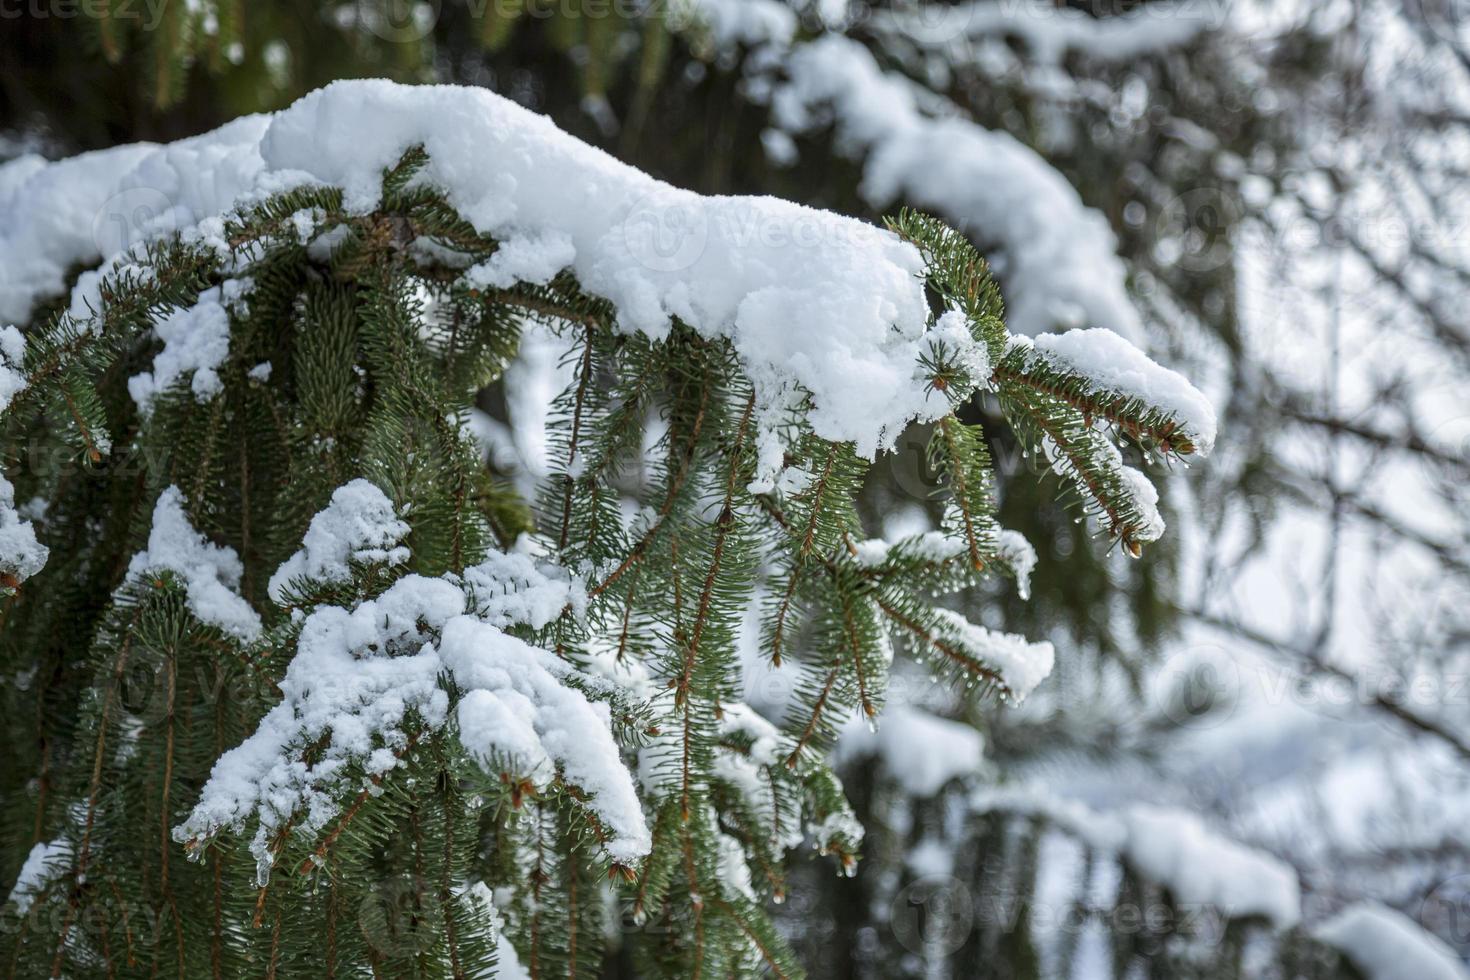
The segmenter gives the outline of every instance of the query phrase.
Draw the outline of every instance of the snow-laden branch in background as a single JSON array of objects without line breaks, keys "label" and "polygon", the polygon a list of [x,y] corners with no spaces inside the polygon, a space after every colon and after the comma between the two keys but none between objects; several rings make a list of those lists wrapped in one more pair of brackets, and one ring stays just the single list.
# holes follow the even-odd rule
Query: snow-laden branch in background
[{"label": "snow-laden branch in background", "polygon": [[1188,44],[1203,33],[1220,28],[1228,14],[1228,0],[1177,0],[1142,4],[1131,11],[1113,16],[1099,17],[1046,0],[991,0],[946,6],[934,5],[917,12],[910,9],[876,11],[871,21],[876,30],[936,48],[952,44],[956,39],[1019,38],[1030,62],[1057,67],[1070,53],[1103,62],[1124,62]]},{"label": "snow-laden branch in background", "polygon": [[1412,977],[1416,980],[1470,980],[1470,971],[1449,946],[1406,916],[1375,902],[1366,901],[1351,905],[1312,931],[1314,938],[1342,952],[1366,980],[1395,980]]},{"label": "snow-laden branch in background", "polygon": [[1034,151],[1006,133],[988,130],[957,114],[934,115],[921,108],[936,99],[903,75],[884,71],[864,45],[834,33],[795,47],[776,60],[784,75],[770,91],[774,124],[783,131],[804,132],[832,123],[840,150],[865,161],[861,192],[874,207],[884,207],[898,199],[929,210],[968,233],[992,255],[994,268],[1007,296],[1009,327],[1026,335],[1073,326],[1106,327],[1136,342],[1141,336],[1140,320],[1125,291],[1126,269],[1116,253],[1117,241],[1103,214],[1086,207],[1070,183]]},{"label": "snow-laden branch in background", "polygon": [[834,765],[851,766],[864,759],[875,757],[882,762],[886,770],[910,795],[920,798],[931,798],[953,780],[977,774],[983,770],[985,738],[974,726],[944,718],[921,709],[893,703],[884,709],[879,726],[873,727],[854,715],[844,727],[833,753]]},{"label": "snow-laden branch in background", "polygon": [[1196,815],[1184,810],[1137,804],[1116,812],[1098,812],[1082,803],[1023,788],[986,788],[972,795],[971,804],[976,811],[1026,814],[1043,817],[1098,852],[1115,854],[1142,877],[1168,889],[1176,902],[1215,909],[1228,918],[1263,918],[1280,930],[1294,927],[1301,919],[1301,892],[1296,872],[1288,864],[1265,852],[1236,842],[1208,828]]}]

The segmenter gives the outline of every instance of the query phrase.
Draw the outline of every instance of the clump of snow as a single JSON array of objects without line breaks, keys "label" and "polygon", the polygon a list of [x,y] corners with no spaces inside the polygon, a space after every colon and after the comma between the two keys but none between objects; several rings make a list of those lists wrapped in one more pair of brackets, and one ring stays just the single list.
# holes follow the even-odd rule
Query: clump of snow
[{"label": "clump of snow", "polygon": [[[706,337],[730,339],[757,391],[763,428],[810,395],[808,419],[819,436],[852,443],[863,456],[890,446],[908,421],[937,418],[950,407],[942,393],[929,390],[918,364],[930,346],[928,317],[917,250],[872,225],[768,198],[704,197],[657,181],[560,132],[551,122],[483,89],[350,81],[327,86],[273,116],[251,117],[198,137],[165,146],[113,150],[82,167],[71,161],[30,171],[1,212],[22,232],[0,240],[0,315],[23,320],[36,299],[60,291],[65,269],[109,258],[91,233],[91,220],[111,193],[157,192],[159,213],[127,236],[128,243],[176,231],[185,239],[224,249],[223,218],[235,205],[304,184],[341,186],[348,210],[365,212],[377,205],[383,171],[416,144],[429,153],[423,180],[444,190],[450,201],[476,229],[506,244],[502,254],[474,273],[488,283],[542,280],[565,264],[587,291],[612,301],[620,328],[662,339],[675,315]],[[82,317],[99,281],[94,270],[79,282],[71,309]],[[1017,192],[1000,215],[1028,198]],[[1096,276],[1074,276],[1068,282],[1091,283]],[[67,195],[88,203],[78,210]]]},{"label": "clump of snow", "polygon": [[502,242],[494,254],[486,261],[471,267],[464,275],[465,281],[472,286],[505,288],[520,282],[543,284],[549,282],[563,269],[571,265],[576,255],[575,245],[568,235],[555,231],[548,231],[541,234],[516,237]]},{"label": "clump of snow", "polygon": [[971,623],[957,612],[940,609],[935,612],[948,629],[947,637],[952,637],[960,643],[967,654],[995,669],[1016,704],[1022,701],[1049,675],[1054,665],[1055,655],[1052,645],[1048,641],[1032,642],[1018,635],[994,631]]},{"label": "clump of snow", "polygon": [[[650,840],[630,775],[621,762],[606,708],[566,683],[575,674],[593,688],[597,684],[554,655],[533,647],[475,616],[461,580],[407,575],[377,597],[351,608],[320,606],[304,619],[295,654],[280,685],[282,699],[242,744],[220,756],[193,812],[173,833],[178,841],[200,841],[228,827],[238,831],[252,815],[260,821],[251,846],[261,881],[268,876],[273,858],[268,841],[289,819],[306,834],[320,830],[340,812],[342,796],[355,788],[347,779],[355,766],[372,779],[399,767],[414,717],[429,730],[442,729],[453,717],[466,750],[484,765],[510,763],[541,788],[558,772],[592,795],[588,805],[610,831],[606,849],[615,860],[631,862],[647,852]],[[502,608],[496,622],[510,626],[541,614],[535,602]],[[310,766],[300,755],[302,745],[319,744],[320,751]],[[446,679],[461,698],[452,706]],[[489,570],[475,595],[489,587]],[[359,501],[372,495],[358,487]]]},{"label": "clump of snow", "polygon": [[[339,811],[338,799],[349,764],[359,762],[370,775],[381,775],[400,764],[395,754],[408,744],[404,724],[412,711],[431,727],[442,727],[449,713],[448,695],[438,682],[442,665],[426,631],[439,627],[464,610],[464,594],[450,582],[408,575],[379,596],[350,610],[330,605],[313,611],[303,623],[295,654],[279,686],[283,697],[262,719],[253,735],[219,757],[192,813],[173,833],[180,842],[206,838],[226,826],[238,831],[252,814],[260,821],[251,849],[257,860],[257,877],[263,884],[273,860],[267,841],[294,815],[304,832],[320,831]],[[296,749],[326,737],[316,761],[308,765]]]},{"label": "clump of snow", "polygon": [[312,518],[303,540],[303,546],[278,568],[268,583],[268,593],[275,602],[282,603],[291,581],[305,579],[336,583],[350,579],[350,562],[396,565],[408,561],[409,551],[399,543],[409,532],[409,524],[399,519],[392,503],[380,488],[359,477],[335,490],[328,506]]},{"label": "clump of snow", "polygon": [[937,345],[943,343],[955,357],[956,362],[975,383],[983,388],[987,388],[993,369],[988,349],[985,344],[976,342],[966,316],[962,310],[950,309],[938,317],[930,334],[931,340]]},{"label": "clump of snow", "polygon": [[610,835],[604,846],[611,858],[628,865],[647,854],[652,844],[638,797],[611,733],[607,710],[562,681],[574,671],[564,661],[470,616],[457,616],[443,628],[440,658],[459,686],[468,690],[456,709],[461,741],[472,757],[489,767],[492,761],[512,760],[515,774],[529,778],[538,789],[545,789],[560,768],[570,782],[593,795],[588,804]]},{"label": "clump of snow", "polygon": [[853,559],[863,567],[874,568],[884,565],[892,557],[930,562],[943,562],[967,551],[967,544],[959,535],[932,530],[891,542],[883,539],[869,539],[855,544]]},{"label": "clump of snow", "polygon": [[23,519],[15,506],[13,485],[4,477],[0,475],[0,571],[13,577],[17,582],[25,580],[40,571],[49,556],[49,550],[37,540],[33,523]]},{"label": "clump of snow", "polygon": [[193,306],[170,313],[155,325],[154,331],[164,344],[163,350],[155,356],[151,371],[142,372],[128,379],[128,391],[144,417],[151,415],[154,401],[183,377],[192,372],[191,389],[197,401],[206,402],[224,390],[218,371],[228,357],[230,332],[229,310],[249,288],[249,282],[231,279],[219,286],[203,290]]},{"label": "clump of snow", "polygon": [[23,366],[26,343],[24,337],[14,325],[8,325],[0,329],[0,411],[6,409],[17,395],[28,385]]},{"label": "clump of snow", "polygon": [[24,916],[30,909],[36,897],[53,881],[66,871],[70,864],[72,850],[70,842],[64,838],[49,842],[41,842],[34,845],[22,867],[6,903],[13,906],[17,914]]},{"label": "clump of snow", "polygon": [[897,198],[934,211],[982,243],[996,246],[994,268],[1007,294],[1008,326],[1026,334],[1086,324],[1107,327],[1131,338],[1142,338],[1140,321],[1125,292],[1126,270],[1116,254],[1117,242],[1104,216],[1084,205],[1074,187],[1042,157],[1006,133],[987,130],[956,114],[929,115],[920,108],[935,99],[904,76],[883,71],[869,49],[848,37],[829,35],[795,47],[779,62],[787,77],[776,83],[770,99],[777,126],[798,133],[835,122],[838,146],[855,156],[866,155],[861,193],[873,206],[884,207]]},{"label": "clump of snow", "polygon": [[1197,455],[1207,456],[1213,448],[1217,427],[1216,413],[1209,400],[1182,376],[1155,363],[1125,339],[1109,329],[1095,328],[1034,337],[1030,357],[1044,361],[1056,369],[1081,374],[1097,387],[1121,396],[1140,399],[1169,413],[1178,419],[1182,432],[1193,442]]},{"label": "clump of snow", "polygon": [[1017,591],[1021,599],[1030,599],[1030,578],[1037,561],[1037,555],[1033,547],[1021,533],[1009,529],[1003,529],[999,532],[997,544],[997,558],[1009,567],[1016,580]]},{"label": "clump of snow", "polygon": [[1144,473],[1135,468],[1123,465],[1119,469],[1141,518],[1142,526],[1133,536],[1139,541],[1155,541],[1160,539],[1166,529],[1165,522],[1158,508],[1159,495],[1157,489]]},{"label": "clump of snow", "polygon": [[[761,825],[778,833],[777,844],[784,848],[796,847],[802,840],[802,829],[798,820],[782,820],[769,772],[781,759],[782,736],[775,726],[744,702],[723,704],[719,727],[722,743],[715,752],[712,769],[714,778],[739,794]],[[723,743],[736,735],[740,736],[738,744],[749,743],[745,752],[733,749]]]},{"label": "clump of snow", "polygon": [[476,909],[476,913],[483,916],[489,920],[496,946],[496,961],[488,980],[531,980],[531,976],[520,963],[515,948],[506,932],[504,922],[494,901],[494,894],[484,882],[476,882],[465,889],[465,897],[469,904]]},{"label": "clump of snow", "polygon": [[185,588],[190,611],[199,621],[215,626],[243,642],[253,641],[261,631],[261,618],[237,590],[244,568],[233,548],[211,543],[191,525],[183,507],[183,495],[176,486],[169,486],[160,496],[155,507],[147,548],[132,557],[128,571],[128,580],[135,582],[162,571],[170,571],[180,578]]},{"label": "clump of snow", "polygon": [[743,848],[737,839],[719,831],[716,871],[720,884],[730,897],[741,898],[754,902],[759,901],[752,882],[751,872]]},{"label": "clump of snow", "polygon": [[834,763],[845,765],[876,755],[887,770],[912,797],[931,798],[951,780],[980,773],[984,765],[984,739],[980,732],[968,725],[939,717],[923,710],[905,705],[889,705],[881,715],[876,730],[855,718],[844,727],[833,754]]},{"label": "clump of snow", "polygon": [[1196,816],[1185,811],[1140,805],[1129,808],[1123,815],[1128,835],[1124,858],[1143,876],[1167,886],[1177,902],[1215,907],[1233,918],[1261,916],[1278,928],[1288,928],[1299,922],[1301,907],[1300,886],[1294,869],[1275,857],[1225,838],[1206,827]]},{"label": "clump of snow", "polygon": [[482,561],[464,570],[463,579],[471,593],[474,610],[479,618],[502,630],[513,624],[525,624],[536,630],[542,629],[563,614],[569,607],[578,615],[586,606],[585,584],[554,564],[538,561],[523,551],[505,553],[490,548]]},{"label": "clump of snow", "polygon": [[76,264],[96,262],[104,258],[94,233],[94,221],[118,191],[120,179],[159,149],[151,144],[139,144],[89,153],[58,162],[38,165],[35,157],[23,157],[0,165],[0,214],[7,216],[0,229],[0,320],[24,322],[38,298],[62,294],[68,270]]},{"label": "clump of snow", "polygon": [[[818,824],[810,828],[814,845],[823,854],[828,853],[840,839],[855,847],[860,845],[865,835],[864,827],[849,810],[844,809],[830,813]],[[844,866],[844,872],[850,876],[855,869],[855,865],[850,863]]]},{"label": "clump of snow", "polygon": [[1375,902],[1366,901],[1351,905],[1312,931],[1316,939],[1341,951],[1366,980],[1394,980],[1411,977],[1417,980],[1468,980],[1470,971],[1449,946],[1404,915]]}]

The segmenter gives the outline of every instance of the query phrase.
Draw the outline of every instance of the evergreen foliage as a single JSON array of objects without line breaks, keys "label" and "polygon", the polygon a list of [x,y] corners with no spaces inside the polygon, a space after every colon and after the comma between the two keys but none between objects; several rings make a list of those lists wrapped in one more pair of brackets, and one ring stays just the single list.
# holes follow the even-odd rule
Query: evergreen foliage
[{"label": "evergreen foliage", "polygon": [[[822,440],[795,409],[781,423],[786,469],[775,487],[756,484],[756,396],[730,345],[677,324],[665,341],[615,330],[613,309],[564,272],[545,285],[471,287],[460,271],[496,252],[436,190],[415,180],[427,158],[415,150],[383,175],[381,204],[370,214],[349,213],[337,188],[304,187],[243,208],[223,225],[224,252],[198,242],[162,241],[107,273],[89,313],[53,312],[26,329],[23,388],[4,412],[4,464],[20,499],[46,502],[36,531],[52,557],[39,573],[7,568],[0,661],[29,684],[5,686],[4,722],[15,762],[0,778],[5,872],[37,860],[7,914],[11,976],[485,976],[512,954],[532,977],[595,972],[626,907],[625,951],[644,975],[800,976],[801,968],[764,908],[784,895],[788,851],[808,839],[850,873],[863,837],[824,752],[851,711],[879,719],[894,640],[973,695],[1020,700],[1050,667],[1050,653],[973,625],[934,602],[996,570],[1024,581],[1027,564],[998,522],[984,438],[953,413],[937,422],[929,451],[948,494],[946,530],[887,545],[868,541],[854,504],[869,465],[849,445]],[[1155,534],[1108,429],[1165,458],[1194,452],[1166,408],[1110,395],[1084,376],[1020,362],[983,259],[938,221],[906,212],[891,227],[923,254],[937,325],[960,326],[987,356],[938,329],[923,367],[957,409],[978,389],[994,390],[1018,435],[1050,454],[1105,533],[1133,554]],[[533,502],[493,476],[465,425],[478,393],[501,375],[531,320],[564,338],[573,381],[557,402],[552,435],[555,475]],[[128,385],[158,355],[157,326],[220,295],[230,340],[216,387],[180,376],[143,410]],[[741,704],[738,643],[747,606],[765,603],[760,648],[771,661],[800,664],[801,686],[781,731]],[[640,777],[632,810],[618,806],[618,777],[595,764],[597,745],[553,741],[584,710]],[[311,670],[325,650],[362,669],[346,691]],[[631,520],[623,512],[628,470],[652,471]],[[344,516],[341,563],[318,561],[330,523]],[[524,721],[523,742],[474,728],[483,719]],[[433,652],[437,667],[422,686],[401,680]],[[384,499],[372,520],[348,502]]]}]

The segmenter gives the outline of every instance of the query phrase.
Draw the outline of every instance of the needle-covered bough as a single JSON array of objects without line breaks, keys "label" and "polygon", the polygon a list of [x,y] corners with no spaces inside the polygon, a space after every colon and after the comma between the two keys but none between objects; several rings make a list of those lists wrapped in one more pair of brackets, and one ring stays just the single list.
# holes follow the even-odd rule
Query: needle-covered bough
[{"label": "needle-covered bough", "polygon": [[[851,870],[862,835],[824,758],[838,725],[856,711],[879,723],[894,643],[958,687],[1020,701],[1051,669],[1051,646],[985,630],[935,600],[996,572],[1024,587],[1035,553],[997,523],[984,435],[953,412],[983,389],[1087,502],[1101,529],[1132,554],[1162,531],[1152,485],[1119,454],[1119,434],[1159,458],[1204,454],[1214,437],[1209,405],[1188,385],[1104,330],[1025,339],[1006,333],[998,291],[971,245],[932,219],[904,213],[886,230],[769,199],[699,198],[623,166],[487,91],[357,82],[332,85],[273,117],[253,117],[176,145],[126,147],[52,164],[23,159],[0,168],[0,315],[20,325],[0,331],[5,481],[0,487],[3,661],[7,742],[0,863],[15,876],[2,955],[12,976],[560,975],[595,971],[614,934],[649,976],[800,974],[762,907],[781,896],[787,852],[807,841]],[[487,464],[475,400],[507,370],[527,329],[565,351],[538,493],[526,500]],[[895,542],[868,540],[853,505],[870,461],[912,421],[933,422],[931,453],[949,502],[942,529]],[[802,671],[779,728],[741,702],[743,675],[763,659]],[[97,244],[114,209],[128,232],[111,255]]]}]

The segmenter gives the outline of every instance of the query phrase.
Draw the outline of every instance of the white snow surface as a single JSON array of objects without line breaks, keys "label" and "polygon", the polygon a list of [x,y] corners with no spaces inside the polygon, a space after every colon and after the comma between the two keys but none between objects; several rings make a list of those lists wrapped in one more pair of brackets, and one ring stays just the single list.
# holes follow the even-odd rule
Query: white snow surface
[{"label": "white snow surface", "polygon": [[242,563],[233,548],[210,542],[191,525],[183,507],[183,495],[176,486],[169,486],[160,496],[155,506],[147,548],[133,556],[128,568],[128,581],[138,581],[148,574],[166,570],[176,574],[185,586],[189,609],[200,621],[214,626],[243,642],[254,641],[261,632],[261,620],[252,607],[237,591],[243,571]]},{"label": "white snow surface", "polygon": [[13,906],[17,914],[24,916],[30,909],[37,895],[65,869],[72,853],[71,843],[64,838],[53,841],[36,843],[29,853],[6,902]]},{"label": "white snow surface", "polygon": [[1046,641],[1030,641],[1019,635],[990,630],[970,622],[958,612],[941,609],[935,612],[947,625],[969,654],[995,669],[1004,682],[1014,703],[1020,703],[1050,674],[1055,662],[1055,653],[1052,644]]},{"label": "white snow surface", "polygon": [[1057,369],[1079,373],[1099,388],[1127,397],[1140,399],[1170,413],[1179,420],[1182,430],[1194,443],[1197,456],[1207,456],[1213,448],[1217,427],[1216,413],[1208,399],[1182,376],[1155,363],[1125,339],[1109,329],[1095,328],[1040,335],[1033,339],[1029,357],[1043,361]]},{"label": "white snow surface", "polygon": [[972,726],[946,719],[921,709],[901,704],[890,704],[880,715],[875,730],[856,717],[845,726],[833,751],[833,761],[839,765],[847,765],[870,756],[879,758],[886,769],[911,796],[930,798],[952,780],[981,772],[984,762],[984,737]]},{"label": "white snow surface", "polygon": [[33,523],[22,519],[15,506],[13,485],[4,477],[0,475],[0,571],[11,574],[19,581],[23,581],[40,571],[49,556],[49,550],[37,540]]},{"label": "white snow surface", "polygon": [[308,579],[335,583],[346,582],[350,576],[350,562],[400,564],[408,560],[409,551],[399,543],[409,532],[409,525],[398,517],[391,500],[376,485],[359,477],[335,490],[328,506],[312,518],[303,540],[303,546],[279,567],[268,582],[268,593],[275,602],[282,603],[291,580]]},{"label": "white snow surface", "polygon": [[165,346],[155,357],[151,370],[132,376],[128,382],[129,393],[145,418],[151,414],[154,401],[187,374],[192,374],[191,389],[198,402],[208,401],[223,391],[223,384],[217,372],[228,357],[230,333],[229,305],[236,303],[249,284],[232,278],[222,285],[201,291],[195,305],[169,313],[153,327]]},{"label": "white snow surface", "polygon": [[[67,267],[97,262],[106,243],[92,233],[93,219],[110,197],[120,192],[158,195],[157,214],[121,241],[131,242],[171,232],[224,249],[221,219],[232,207],[297,185],[328,184],[343,188],[347,209],[363,213],[377,205],[382,171],[413,145],[423,144],[431,159],[421,179],[441,188],[472,225],[502,242],[506,254],[471,276],[485,282],[540,281],[565,263],[587,290],[613,302],[621,329],[663,338],[676,315],[707,337],[730,337],[765,409],[774,413],[811,394],[810,422],[820,436],[853,442],[865,456],[891,444],[908,420],[937,417],[949,408],[943,395],[927,390],[919,365],[929,321],[916,250],[872,225],[769,198],[705,197],[664,184],[559,131],[550,121],[484,89],[360,80],[333,83],[272,116],[248,117],[204,135],[169,145],[124,147],[36,169],[20,178],[0,210],[12,231],[0,241],[0,316],[22,321],[38,299],[60,292]],[[80,316],[96,294],[97,276],[83,275],[71,308]]]},{"label": "white snow surface", "polygon": [[0,326],[0,411],[4,410],[27,385],[23,364],[26,343],[24,337],[14,325]]},{"label": "white snow surface", "polygon": [[501,552],[491,549],[480,563],[465,569],[463,578],[471,593],[474,610],[479,618],[497,628],[503,629],[515,624],[525,624],[536,630],[542,629],[560,616],[569,608],[578,616],[586,607],[585,583],[553,563],[538,561],[526,551]]},{"label": "white snow surface", "polygon": [[457,616],[444,625],[440,658],[459,686],[468,690],[457,711],[461,740],[471,755],[484,764],[493,759],[511,759],[515,774],[530,778],[539,790],[547,787],[560,766],[569,782],[593,794],[588,806],[598,815],[609,837],[603,846],[614,860],[630,865],[649,852],[651,839],[630,774],[623,765],[611,733],[607,709],[561,681],[575,672],[568,663],[470,616]]},{"label": "white snow surface", "polygon": [[138,144],[88,153],[54,163],[39,164],[34,156],[19,157],[0,166],[0,212],[6,219],[0,226],[0,320],[25,322],[36,300],[62,293],[68,268],[77,263],[92,263],[104,259],[95,240],[94,222],[118,189],[120,177],[160,150],[154,144]]},{"label": "white snow surface", "polygon": [[1299,922],[1301,911],[1300,885],[1295,870],[1277,858],[1219,835],[1188,811],[1138,805],[1128,808],[1121,816],[1127,829],[1126,860],[1145,877],[1167,885],[1177,902],[1188,905],[1207,905],[1221,910],[1233,918],[1261,916],[1278,928],[1288,928]]},{"label": "white snow surface", "polygon": [[[369,212],[378,202],[382,171],[413,145],[423,145],[431,159],[420,179],[441,188],[473,226],[503,243],[500,254],[466,273],[471,283],[542,282],[566,266],[588,291],[613,302],[620,328],[662,338],[676,315],[706,337],[729,337],[755,387],[765,428],[809,394],[808,420],[819,436],[852,443],[865,457],[890,446],[906,423],[944,415],[948,399],[929,388],[918,361],[928,349],[929,318],[916,250],[867,223],[765,197],[705,197],[664,184],[563,133],[552,122],[484,89],[354,80],[333,83],[274,115],[251,116],[174,144],[125,146],[42,166],[29,159],[0,169],[0,318],[23,321],[39,299],[58,294],[71,267],[127,262],[129,247],[171,233],[224,250],[222,217],[238,206],[302,185],[338,185],[351,212]],[[1123,272],[1105,219],[1085,207],[1065,179],[1021,143],[960,118],[922,113],[913,84],[882,72],[862,45],[835,35],[791,48],[788,79],[773,94],[773,112],[781,127],[800,131],[834,112],[842,142],[867,153],[863,192],[876,205],[898,198],[933,207],[981,239],[998,243],[1013,327],[1027,333],[1086,323],[1138,337],[1137,318],[1123,290]],[[204,330],[198,352],[183,347],[153,375],[194,369],[196,392],[208,396],[218,346]],[[81,318],[98,302],[96,269],[79,279],[69,308]]]},{"label": "white snow surface", "polygon": [[1030,598],[1030,578],[1038,560],[1036,550],[1021,533],[1010,529],[1002,529],[998,535],[997,552],[1000,559],[1008,565],[1015,577],[1018,595],[1024,600]]},{"label": "white snow surface", "polygon": [[[371,779],[396,768],[409,743],[406,721],[415,713],[429,729],[442,728],[453,716],[466,749],[481,763],[504,763],[543,788],[560,769],[569,781],[593,795],[587,804],[608,831],[606,850],[612,858],[629,864],[648,852],[650,839],[629,773],[621,762],[606,709],[564,682],[575,673],[572,666],[474,616],[460,580],[406,575],[377,597],[350,608],[321,606],[305,617],[295,655],[280,686],[282,697],[249,738],[220,757],[190,817],[173,831],[180,842],[207,837],[226,827],[239,830],[252,815],[261,821],[252,845],[261,881],[268,876],[273,857],[267,845],[275,830],[294,816],[303,833],[319,830],[337,815],[351,765],[356,765]],[[325,735],[327,743],[310,767],[298,753]],[[441,680],[448,677],[463,695],[455,706]],[[534,603],[524,613],[536,615]]]},{"label": "white snow surface", "polygon": [[1398,980],[1411,977],[1415,980],[1470,980],[1470,970],[1440,938],[1427,931],[1403,914],[1372,901],[1364,901],[1349,906],[1312,931],[1315,938],[1341,951],[1367,980]]}]

